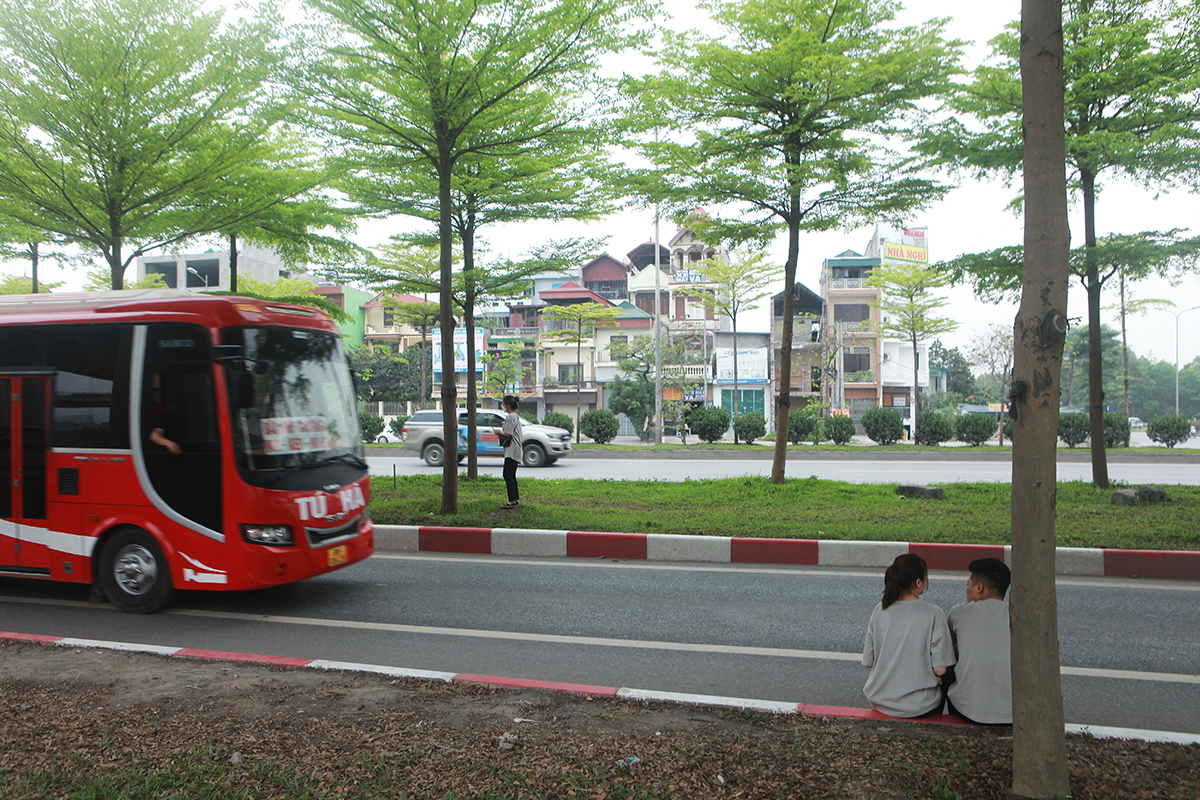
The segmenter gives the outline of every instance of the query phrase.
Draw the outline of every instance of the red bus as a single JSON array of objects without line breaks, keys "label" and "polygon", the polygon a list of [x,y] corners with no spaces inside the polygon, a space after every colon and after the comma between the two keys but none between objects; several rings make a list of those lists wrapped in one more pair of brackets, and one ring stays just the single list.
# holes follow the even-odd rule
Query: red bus
[{"label": "red bus", "polygon": [[0,297],[0,574],[95,584],[124,612],[151,613],[169,603],[175,590],[241,590],[279,585],[324,573],[371,556],[375,533],[367,510],[370,488],[352,381],[337,326],[315,309],[252,299],[157,289],[86,294],[52,294]]}]

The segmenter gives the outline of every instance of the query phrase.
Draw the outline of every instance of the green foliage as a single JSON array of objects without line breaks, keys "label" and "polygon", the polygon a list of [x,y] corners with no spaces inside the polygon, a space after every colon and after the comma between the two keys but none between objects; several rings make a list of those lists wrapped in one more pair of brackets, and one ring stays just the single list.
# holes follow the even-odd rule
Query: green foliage
[{"label": "green foliage", "polygon": [[1151,420],[1147,426],[1147,435],[1153,441],[1171,448],[1191,438],[1191,422],[1183,415],[1163,414]]},{"label": "green foliage", "polygon": [[606,444],[614,440],[619,431],[620,424],[615,414],[605,409],[594,409],[585,413],[580,420],[580,430],[583,435],[591,439],[598,444]]},{"label": "green foliage", "polygon": [[[772,485],[767,477],[744,477],[669,482],[650,480],[556,480],[539,482],[538,502],[525,509],[520,525],[547,530],[612,530],[636,533],[696,534],[701,531],[723,536],[795,538],[797,510],[802,510],[805,523],[818,539],[937,542],[1010,545],[1012,488],[1004,481],[946,484],[946,498],[932,515],[926,505],[901,499],[893,484],[861,484],[797,477]],[[1058,483],[1056,532],[1060,546],[1200,551],[1200,486],[1164,486],[1173,502],[1121,507],[1111,505],[1112,491],[1099,489],[1086,482]],[[460,515],[438,514],[441,488],[440,475],[403,476],[395,491],[390,476],[373,478],[372,514],[377,524],[441,525],[487,527],[496,525],[495,499],[504,486],[497,476],[467,486]]]},{"label": "green foliage", "polygon": [[1003,420],[1003,435],[1006,440],[1010,442],[1012,441],[1015,422],[1013,418],[1006,413]]},{"label": "green foliage", "polygon": [[707,406],[700,408],[693,409],[687,417],[688,424],[694,434],[703,441],[711,444],[722,438],[729,429],[730,425],[729,413],[725,409],[715,406]]},{"label": "green foliage", "polygon": [[534,424],[538,424],[538,421],[536,417],[532,412],[526,411],[519,411],[519,416],[527,422]]},{"label": "green foliage", "polygon": [[389,422],[388,426],[392,434],[398,437],[402,436],[403,428],[410,416],[405,415],[395,417]]},{"label": "green foliage", "polygon": [[1073,448],[1086,442],[1090,435],[1090,423],[1087,413],[1066,413],[1059,416],[1058,431],[1058,436],[1069,448]]},{"label": "green foliage", "polygon": [[420,361],[425,355],[423,348],[415,348],[399,355],[383,345],[347,346],[351,370],[355,377],[358,394],[362,400],[401,402],[419,400],[422,396],[422,386]]},{"label": "green foliage", "polygon": [[801,410],[789,413],[787,422],[788,434],[788,440],[790,444],[798,444],[809,440],[812,436],[814,431],[819,429],[819,418],[812,414],[807,414]]},{"label": "green foliage", "polygon": [[971,413],[959,415],[955,429],[956,439],[974,446],[979,446],[985,443],[995,434],[997,427],[997,421],[990,415]]},{"label": "green foliage", "polygon": [[856,427],[853,418],[847,415],[833,415],[826,419],[827,430],[829,439],[835,444],[844,446],[850,443],[856,432]]},{"label": "green foliage", "polygon": [[878,445],[890,445],[902,439],[904,434],[903,418],[898,410],[891,408],[874,407],[864,412],[861,422],[868,437]]},{"label": "green foliage", "polygon": [[253,178],[267,162],[279,169],[299,168],[309,155],[293,149],[286,132],[275,128],[266,87],[276,68],[279,15],[268,8],[226,20],[197,0],[158,3],[147,0],[67,0],[51,3],[5,3],[0,11],[0,104],[6,111],[0,130],[0,194],[8,211],[49,236],[72,241],[103,255],[110,268],[111,288],[121,288],[125,268],[145,250],[221,230],[280,201],[281,197]]},{"label": "green foliage", "polygon": [[608,407],[614,414],[625,414],[634,427],[640,440],[647,441],[653,438],[653,431],[647,424],[648,419],[653,415],[655,403],[653,382],[642,380],[632,380],[618,376],[609,384],[608,397]]},{"label": "green foliage", "polygon": [[976,383],[971,369],[971,365],[957,347],[945,348],[940,340],[934,340],[929,348],[929,363],[931,368],[944,370],[946,377],[946,391],[963,397],[972,396],[976,393]]},{"label": "green foliage", "polygon": [[374,442],[384,428],[384,420],[382,416],[366,411],[359,412],[359,422],[364,442]]},{"label": "green foliage", "polygon": [[765,419],[761,413],[755,412],[740,414],[734,425],[735,432],[739,440],[747,444],[751,444],[765,435],[766,431]]},{"label": "green foliage", "polygon": [[922,411],[918,415],[914,439],[917,444],[928,446],[938,446],[954,437],[955,429],[954,422],[945,414],[935,411]]},{"label": "green foliage", "polygon": [[1106,448],[1128,447],[1130,443],[1131,429],[1129,418],[1125,414],[1114,411],[1104,413],[1104,435]]},{"label": "green foliage", "polygon": [[570,433],[574,433],[574,422],[572,418],[566,414],[561,412],[551,412],[546,415],[541,424],[564,429]]}]

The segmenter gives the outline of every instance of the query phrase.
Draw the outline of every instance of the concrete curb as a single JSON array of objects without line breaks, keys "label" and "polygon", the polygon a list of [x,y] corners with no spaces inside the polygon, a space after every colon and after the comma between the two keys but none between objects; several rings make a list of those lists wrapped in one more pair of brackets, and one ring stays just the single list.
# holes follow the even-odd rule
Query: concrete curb
[{"label": "concrete curb", "polygon": [[[346,671],[402,678],[563,692],[590,696],[619,698],[649,702],[672,702],[680,704],[737,708],[777,714],[792,714],[896,722],[974,727],[955,716],[939,714],[919,719],[894,718],[871,709],[655,691],[629,688],[588,685],[461,673],[444,672],[329,660],[296,658],[159,646],[0,631],[0,640],[31,642],[69,647],[94,648],[146,653],[169,657],[270,665],[283,667]],[[1069,724],[1064,729],[1069,734],[1082,734],[1102,738],[1112,738],[1191,745],[1200,744],[1200,735],[1193,734],[1100,726]]]},{"label": "concrete curb", "polygon": [[[898,555],[913,552],[925,558],[931,569],[965,571],[972,560],[993,556],[1011,563],[1011,547],[992,545],[775,539],[521,529],[375,525],[375,544],[377,552],[440,552],[511,556],[600,558],[707,563],[741,563],[884,568]],[[1200,552],[1128,550],[1062,547],[1056,552],[1056,575],[1132,577],[1200,581]]]}]

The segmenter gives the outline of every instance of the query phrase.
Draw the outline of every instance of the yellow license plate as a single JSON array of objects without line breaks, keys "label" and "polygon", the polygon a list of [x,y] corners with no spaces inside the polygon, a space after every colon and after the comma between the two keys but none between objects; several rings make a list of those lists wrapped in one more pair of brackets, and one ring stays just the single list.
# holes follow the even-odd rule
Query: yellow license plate
[{"label": "yellow license plate", "polygon": [[331,568],[347,564],[349,559],[348,547],[345,545],[330,548],[327,552],[327,566]]}]

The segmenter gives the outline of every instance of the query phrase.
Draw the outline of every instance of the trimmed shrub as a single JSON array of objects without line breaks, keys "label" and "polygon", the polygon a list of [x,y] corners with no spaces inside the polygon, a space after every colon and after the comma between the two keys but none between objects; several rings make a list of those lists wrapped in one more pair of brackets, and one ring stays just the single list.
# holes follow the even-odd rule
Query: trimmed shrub
[{"label": "trimmed shrub", "polygon": [[1069,448],[1073,448],[1086,442],[1090,435],[1090,422],[1087,413],[1070,413],[1066,414],[1060,414],[1058,426],[1058,436]]},{"label": "trimmed shrub", "polygon": [[1164,414],[1152,419],[1147,426],[1147,435],[1153,441],[1164,445],[1168,448],[1172,448],[1190,438],[1191,434],[1191,425],[1188,418],[1180,415],[1170,414]]},{"label": "trimmed shrub", "polygon": [[929,446],[938,446],[954,437],[955,427],[951,419],[941,412],[931,411],[922,411],[918,416],[914,438],[917,444]]},{"label": "trimmed shrub", "polygon": [[996,420],[989,415],[972,413],[968,413],[960,416],[957,421],[956,428],[956,438],[960,441],[967,443],[973,446],[980,446],[991,438],[995,433],[997,426]]},{"label": "trimmed shrub", "polygon": [[373,443],[375,440],[384,429],[384,420],[382,416],[369,412],[364,411],[359,413],[359,419],[361,432],[363,441]]},{"label": "trimmed shrub", "polygon": [[521,418],[528,422],[532,424],[538,424],[538,421],[536,417],[532,412],[524,411],[519,411],[518,413]]},{"label": "trimmed shrub", "polygon": [[1105,412],[1104,417],[1104,436],[1106,448],[1128,447],[1130,445],[1131,427],[1129,418],[1121,412]]},{"label": "trimmed shrub", "polygon": [[850,443],[856,432],[856,427],[854,421],[851,416],[837,415],[829,417],[826,421],[828,436],[833,443],[839,445],[846,445]]},{"label": "trimmed shrub", "polygon": [[561,428],[570,433],[574,433],[574,422],[572,418],[566,414],[561,412],[551,412],[545,416],[541,424],[549,426]]},{"label": "trimmed shrub", "polygon": [[1006,440],[1011,443],[1013,436],[1015,422],[1013,418],[1006,413],[1003,420],[1003,434]]},{"label": "trimmed shrub", "polygon": [[605,444],[611,442],[619,432],[620,424],[617,418],[612,412],[605,409],[595,409],[587,412],[580,418],[580,432],[598,444]]},{"label": "trimmed shrub", "polygon": [[739,415],[733,426],[738,439],[747,444],[752,444],[755,440],[764,436],[766,432],[765,419],[761,413],[753,412]]},{"label": "trimmed shrub", "polygon": [[818,425],[818,418],[801,410],[789,412],[787,425],[788,429],[788,441],[791,445],[811,440],[814,428]]},{"label": "trimmed shrub", "polygon": [[722,438],[730,426],[730,414],[724,409],[713,405],[692,410],[687,417],[688,424],[694,434],[703,441],[711,444]]},{"label": "trimmed shrub", "polygon": [[875,407],[867,410],[862,417],[861,422],[868,437],[878,445],[889,445],[902,439],[904,434],[903,418],[897,409]]}]

